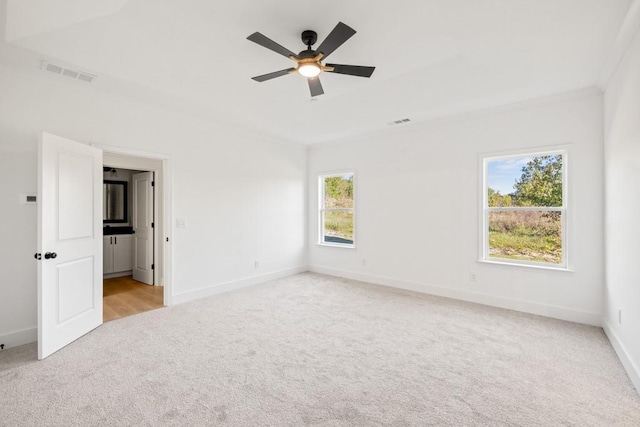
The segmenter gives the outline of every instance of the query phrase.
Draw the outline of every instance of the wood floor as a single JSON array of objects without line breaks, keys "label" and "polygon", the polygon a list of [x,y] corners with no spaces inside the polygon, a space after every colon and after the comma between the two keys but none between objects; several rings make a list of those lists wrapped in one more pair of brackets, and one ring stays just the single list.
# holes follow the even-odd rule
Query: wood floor
[{"label": "wood floor", "polygon": [[147,285],[133,280],[131,276],[125,276],[116,278],[104,279],[103,284],[103,321],[106,322],[120,318],[152,310],[163,307],[163,287]]}]

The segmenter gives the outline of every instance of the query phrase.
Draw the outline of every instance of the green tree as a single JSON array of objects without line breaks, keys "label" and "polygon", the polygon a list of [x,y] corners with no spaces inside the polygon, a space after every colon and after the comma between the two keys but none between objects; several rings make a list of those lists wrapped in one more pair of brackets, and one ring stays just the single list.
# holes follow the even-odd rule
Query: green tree
[{"label": "green tree", "polygon": [[325,199],[326,207],[337,208],[353,207],[353,174],[346,179],[341,176],[329,177],[325,178]]},{"label": "green tree", "polygon": [[500,192],[495,190],[491,188],[488,188],[488,207],[511,207],[513,204],[512,197],[510,194],[504,195],[500,194]]},{"label": "green tree", "polygon": [[563,172],[562,163],[562,155],[546,155],[532,158],[526,165],[522,167],[522,174],[520,178],[514,185],[515,191],[513,195],[518,206],[556,207],[562,206],[562,176]]}]

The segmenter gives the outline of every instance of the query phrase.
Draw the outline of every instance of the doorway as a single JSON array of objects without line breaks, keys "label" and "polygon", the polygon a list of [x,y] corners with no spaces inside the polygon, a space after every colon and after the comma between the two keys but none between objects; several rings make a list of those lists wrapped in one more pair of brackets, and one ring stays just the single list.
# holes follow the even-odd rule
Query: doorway
[{"label": "doorway", "polygon": [[104,322],[162,307],[163,303],[161,288],[154,286],[154,276],[155,262],[154,257],[155,235],[154,231],[156,219],[154,206],[155,194],[154,171],[120,168],[105,163],[103,167],[103,318]]},{"label": "doorway", "polygon": [[167,186],[165,181],[167,160],[160,158],[152,158],[111,151],[110,147],[103,147],[103,169],[105,188],[107,183],[117,182],[126,189],[121,206],[113,207],[105,194],[103,202],[104,230],[103,241],[103,321],[105,322],[159,308],[169,304],[167,284],[165,280],[168,267],[165,263],[169,239],[164,204]]}]

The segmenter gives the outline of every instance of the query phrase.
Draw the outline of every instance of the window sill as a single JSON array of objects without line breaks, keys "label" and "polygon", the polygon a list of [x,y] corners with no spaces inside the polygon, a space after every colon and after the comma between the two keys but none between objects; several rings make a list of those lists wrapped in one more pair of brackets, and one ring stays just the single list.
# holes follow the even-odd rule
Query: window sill
[{"label": "window sill", "polygon": [[504,261],[497,260],[493,260],[479,259],[478,262],[484,264],[494,265],[515,268],[525,268],[537,270],[551,271],[558,272],[569,273],[573,273],[576,271],[567,267],[560,267],[541,265],[521,263]]},{"label": "window sill", "polygon": [[355,244],[351,245],[347,244],[327,243],[316,243],[317,246],[321,246],[332,247],[350,249],[354,249],[356,248]]}]

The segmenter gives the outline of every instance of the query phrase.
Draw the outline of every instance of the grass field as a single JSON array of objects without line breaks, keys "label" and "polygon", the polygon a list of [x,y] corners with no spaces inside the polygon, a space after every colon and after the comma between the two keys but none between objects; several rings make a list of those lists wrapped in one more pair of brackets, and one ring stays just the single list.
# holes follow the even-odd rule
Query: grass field
[{"label": "grass field", "polygon": [[342,211],[334,211],[332,212],[325,212],[324,225],[325,225],[324,236],[336,237],[353,242],[353,216],[352,212]]},{"label": "grass field", "polygon": [[557,264],[562,264],[562,249],[561,218],[559,212],[514,212],[492,211],[489,215],[489,256],[493,258],[515,259],[525,261],[543,262]]}]

